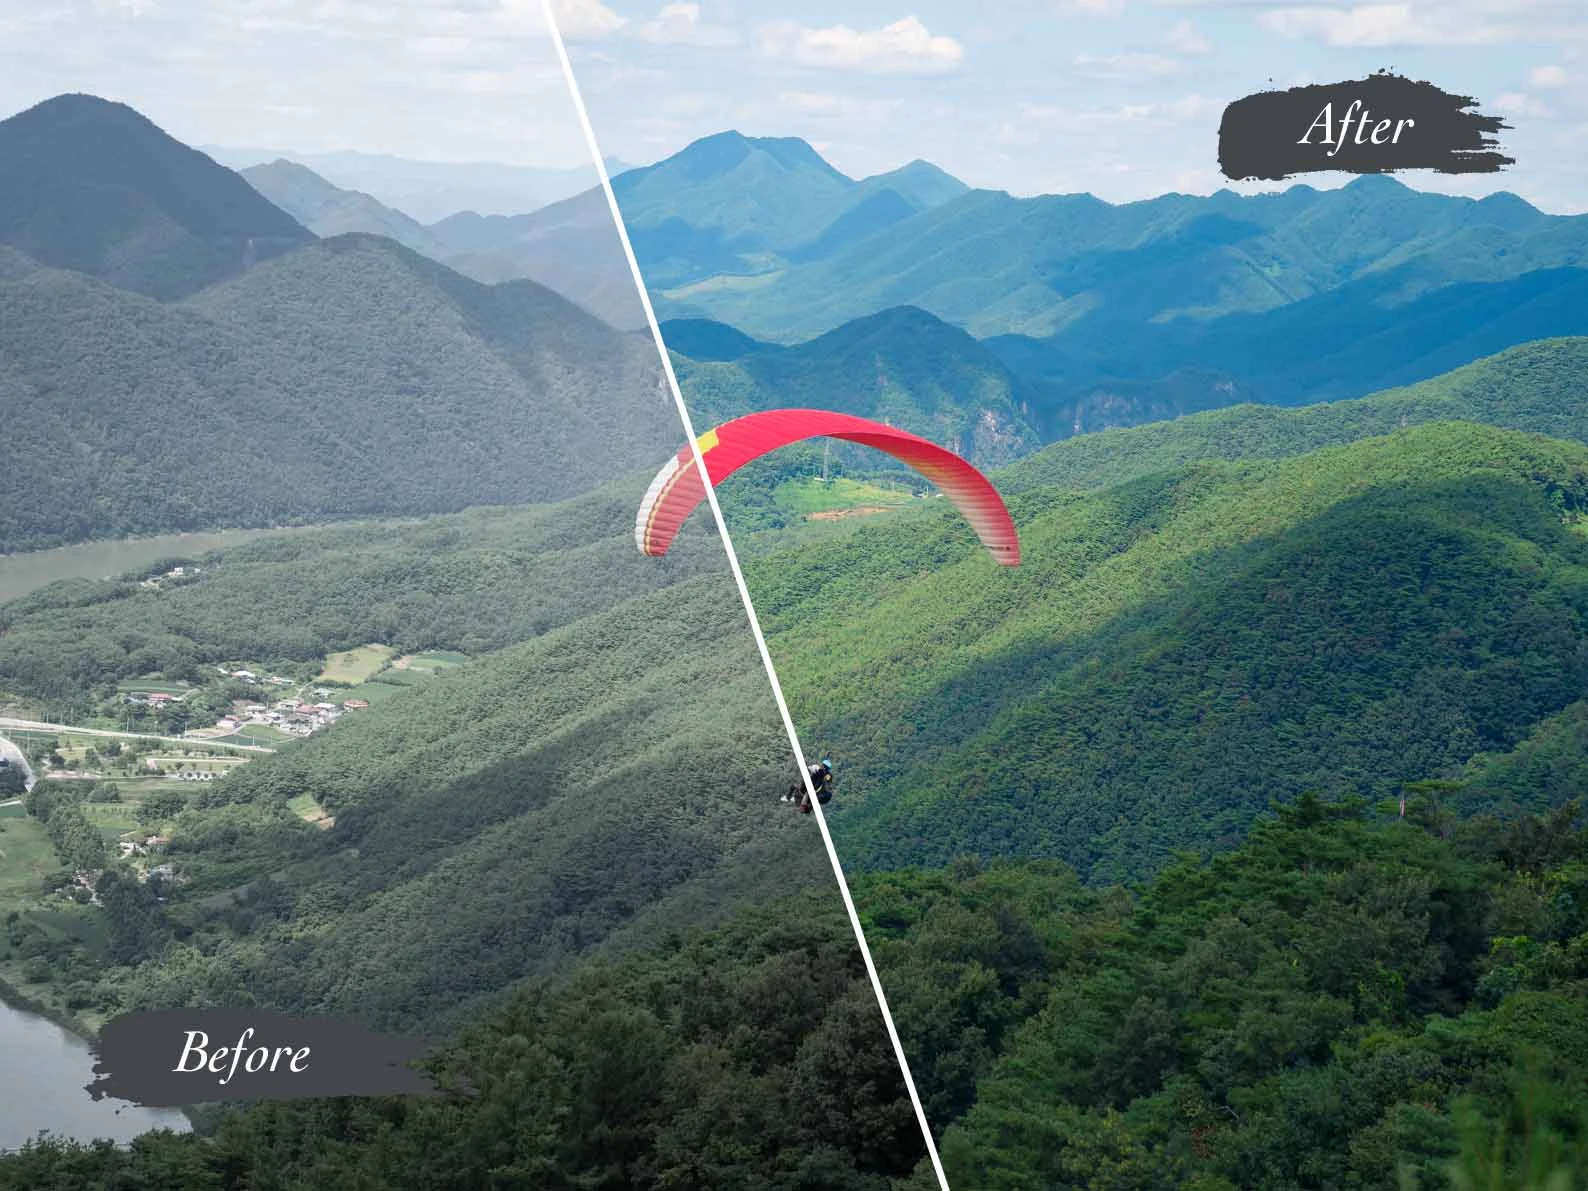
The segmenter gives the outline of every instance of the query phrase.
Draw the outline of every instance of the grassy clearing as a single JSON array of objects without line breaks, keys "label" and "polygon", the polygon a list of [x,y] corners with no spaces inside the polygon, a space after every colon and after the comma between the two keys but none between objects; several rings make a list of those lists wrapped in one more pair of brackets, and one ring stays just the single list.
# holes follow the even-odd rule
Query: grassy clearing
[{"label": "grassy clearing", "polygon": [[316,681],[355,685],[366,681],[385,667],[396,652],[388,646],[372,644],[329,656],[324,669]]},{"label": "grassy clearing", "polygon": [[0,819],[0,905],[13,906],[22,901],[37,896],[44,876],[62,867],[42,824],[26,816],[18,818],[8,816]]},{"label": "grassy clearing", "polygon": [[427,651],[416,654],[408,655],[395,659],[392,664],[393,669],[403,671],[433,672],[437,670],[460,665],[468,660],[466,655],[451,651]]},{"label": "grassy clearing", "polygon": [[722,274],[663,291],[663,295],[670,299],[679,300],[713,292],[755,290],[769,285],[782,275],[782,270],[774,270],[754,275],[738,275]]},{"label": "grassy clearing", "polygon": [[416,677],[421,672],[409,672],[416,674],[414,678],[399,677],[391,682],[384,681],[385,675],[382,676],[383,681],[368,682],[338,693],[337,701],[341,702],[350,699],[362,699],[374,706],[399,694],[404,690],[425,681],[424,677]]},{"label": "grassy clearing", "polygon": [[818,478],[810,477],[791,480],[779,485],[774,494],[774,502],[782,511],[796,516],[824,518],[836,514],[879,513],[910,505],[915,499],[909,490],[841,477],[823,481]]},{"label": "grassy clearing", "polygon": [[289,800],[288,808],[308,822],[322,828],[328,828],[334,825],[334,820],[317,801],[312,794],[304,793]]},{"label": "grassy clearing", "polygon": [[144,694],[161,693],[179,696],[188,694],[195,688],[188,684],[166,682],[156,678],[127,680],[117,684],[117,692],[124,694]]},{"label": "grassy clearing", "polygon": [[238,745],[265,746],[275,750],[292,746],[298,743],[298,739],[267,725],[244,725],[238,732],[213,738],[213,742],[219,745]]}]

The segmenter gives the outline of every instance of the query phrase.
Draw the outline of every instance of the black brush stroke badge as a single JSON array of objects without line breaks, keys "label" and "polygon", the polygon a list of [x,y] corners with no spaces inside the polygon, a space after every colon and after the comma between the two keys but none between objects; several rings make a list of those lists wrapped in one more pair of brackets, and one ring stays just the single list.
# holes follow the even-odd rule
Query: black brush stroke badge
[{"label": "black brush stroke badge", "polygon": [[1446,93],[1433,84],[1382,71],[1357,81],[1260,92],[1232,102],[1225,110],[1219,130],[1219,162],[1224,175],[1233,180],[1279,181],[1308,172],[1339,171],[1361,174],[1424,169],[1450,174],[1498,172],[1515,161],[1499,152],[1495,134],[1509,126],[1500,119],[1478,113],[1475,98]]},{"label": "black brush stroke badge", "polygon": [[297,1018],[249,1009],[176,1009],[129,1013],[107,1021],[94,1045],[96,1080],[86,1087],[95,1101],[110,1096],[146,1107],[181,1107],[223,1101],[320,1097],[442,1094],[427,1074],[413,1066],[438,1045],[433,1040],[375,1033],[354,1022],[335,1018]]}]

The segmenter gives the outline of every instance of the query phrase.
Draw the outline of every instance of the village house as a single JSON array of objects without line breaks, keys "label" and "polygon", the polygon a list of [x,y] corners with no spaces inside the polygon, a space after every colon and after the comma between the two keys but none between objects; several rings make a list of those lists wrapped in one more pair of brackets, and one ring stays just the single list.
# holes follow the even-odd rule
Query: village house
[{"label": "village house", "polygon": [[369,708],[369,704],[367,700],[354,698],[345,700],[342,705],[346,710],[357,710]]}]

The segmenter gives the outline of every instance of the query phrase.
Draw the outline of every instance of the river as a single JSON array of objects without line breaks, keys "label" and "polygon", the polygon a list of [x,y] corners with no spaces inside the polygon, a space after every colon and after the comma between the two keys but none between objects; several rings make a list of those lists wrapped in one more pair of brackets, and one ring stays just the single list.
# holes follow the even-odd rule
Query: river
[{"label": "river", "polygon": [[236,545],[275,531],[268,530],[229,530],[175,534],[151,537],[93,541],[51,549],[12,554],[0,554],[0,604],[16,599],[52,582],[69,578],[103,579],[145,567],[163,558],[175,556],[191,557],[214,549]]},{"label": "river", "polygon": [[83,1141],[106,1138],[122,1143],[154,1128],[169,1128],[183,1133],[192,1125],[181,1112],[171,1109],[147,1109],[114,1099],[93,1100],[85,1089],[94,1077],[92,1052],[86,1042],[49,1020],[0,1000],[0,1068],[6,1077],[0,1083],[0,1150],[19,1148],[41,1130]]}]

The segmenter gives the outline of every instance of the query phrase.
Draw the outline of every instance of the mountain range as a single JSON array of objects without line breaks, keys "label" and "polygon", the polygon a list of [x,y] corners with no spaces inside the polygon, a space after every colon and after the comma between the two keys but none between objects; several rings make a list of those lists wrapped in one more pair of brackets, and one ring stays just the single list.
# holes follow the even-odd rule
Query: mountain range
[{"label": "mountain range", "polygon": [[[419,160],[394,155],[346,151],[323,152],[203,145],[198,147],[219,163],[239,171],[287,158],[312,170],[336,187],[372,195],[382,204],[400,210],[420,223],[432,223],[462,211],[484,214],[520,214],[574,196],[595,184],[597,175],[592,164],[562,169],[487,162],[446,162]],[[631,167],[617,158],[606,159],[609,174],[616,175]]]},{"label": "mountain range", "polygon": [[641,329],[648,324],[603,190],[593,189],[523,215],[481,214],[471,210],[454,213],[428,226],[364,193],[337,187],[305,165],[284,159],[243,168],[241,175],[265,197],[322,237],[358,231],[388,237],[465,275],[489,284],[526,278],[550,287],[621,329]]},{"label": "mountain range", "polygon": [[857,183],[844,177],[801,141],[752,139],[726,133],[696,142],[664,161],[613,183],[654,305],[675,336],[669,345],[685,355],[702,343],[702,319],[766,341],[805,343],[884,310],[913,306],[982,340],[1022,388],[1029,422],[1044,440],[1184,415],[1246,401],[1291,405],[1360,395],[1428,378],[1529,340],[1588,332],[1588,217],[1546,215],[1511,193],[1476,200],[1422,193],[1386,176],[1367,175],[1335,191],[1296,186],[1280,193],[1243,197],[1227,191],[1204,197],[1175,194],[1117,206],[1083,194],[1023,198],[966,187],[922,162]]},{"label": "mountain range", "polygon": [[[834,379],[832,401],[898,367],[929,316],[945,324],[935,339],[946,342],[954,330],[981,339],[973,381],[940,382],[958,410],[948,423],[974,423],[987,385],[1014,394],[1023,426],[1013,448],[1252,401],[1297,406],[1426,379],[1530,339],[1588,333],[1588,228],[1582,218],[1544,215],[1511,194],[1475,201],[1421,193],[1386,177],[1368,176],[1334,192],[1299,186],[1277,195],[1170,196],[1112,206],[1088,195],[1020,199],[971,189],[923,162],[857,182],[833,168],[802,140],[707,136],[657,164],[629,171],[613,180],[621,210],[689,397],[707,418],[783,402],[784,389],[813,392],[801,384],[799,361]],[[321,197],[316,204],[253,171],[250,179],[315,231],[359,229],[390,234],[480,280],[531,277],[564,292],[621,327],[642,324],[624,260],[597,189],[523,216],[483,216],[466,212],[422,229],[364,196]],[[724,344],[738,337],[760,344],[755,364],[722,356]],[[896,340],[874,321],[886,311],[914,308],[909,332],[896,314]],[[844,355],[844,344],[863,340],[892,369]],[[774,343],[799,353],[771,366]],[[911,392],[913,405],[942,405],[941,399]]]},{"label": "mountain range", "polygon": [[[128,108],[86,96],[64,96],[0,123],[0,401],[8,463],[0,472],[0,552],[161,530],[433,513],[475,505],[558,499],[583,491],[676,449],[677,417],[649,338],[623,333],[533,281],[479,284],[388,238],[359,232],[319,239],[234,173],[172,139]],[[325,216],[354,225],[380,208],[316,189],[312,174],[285,165],[275,172],[287,183],[326,201]],[[423,243],[415,224],[387,211],[386,230]]]}]

